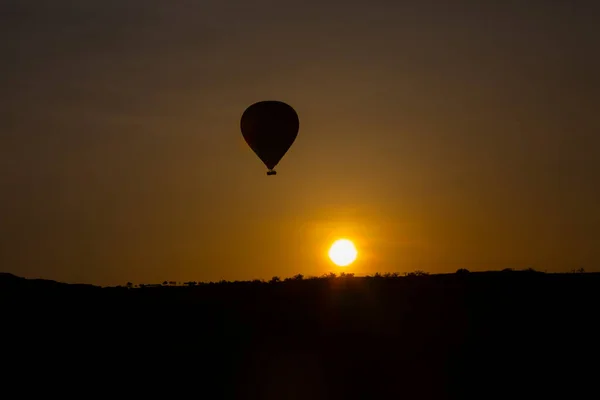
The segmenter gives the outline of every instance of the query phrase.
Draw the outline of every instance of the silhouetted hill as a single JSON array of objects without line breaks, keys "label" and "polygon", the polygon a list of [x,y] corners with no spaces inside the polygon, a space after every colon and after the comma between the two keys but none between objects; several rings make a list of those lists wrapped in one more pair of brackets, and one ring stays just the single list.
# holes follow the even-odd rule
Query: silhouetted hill
[{"label": "silhouetted hill", "polygon": [[35,290],[35,291],[51,289],[60,289],[65,290],[98,288],[100,287],[88,284],[70,284],[59,282],[53,280],[39,279],[28,279],[16,276],[9,273],[0,273],[0,289],[13,291],[18,290]]},{"label": "silhouetted hill", "polygon": [[[28,280],[7,274],[0,275],[0,290],[7,330],[20,360],[30,366],[52,360],[54,364],[67,362],[70,379],[79,380],[101,387],[112,387],[122,381],[140,388],[159,382],[163,385],[195,386],[206,398],[281,399],[362,398],[488,398],[498,396],[537,398],[565,390],[567,398],[588,398],[580,395],[595,375],[598,351],[598,306],[600,302],[600,273],[545,274],[533,271],[466,272],[452,274],[399,276],[295,278],[279,281],[226,282],[137,288],[63,284],[50,281]],[[57,373],[56,367],[48,367],[40,376]]]}]

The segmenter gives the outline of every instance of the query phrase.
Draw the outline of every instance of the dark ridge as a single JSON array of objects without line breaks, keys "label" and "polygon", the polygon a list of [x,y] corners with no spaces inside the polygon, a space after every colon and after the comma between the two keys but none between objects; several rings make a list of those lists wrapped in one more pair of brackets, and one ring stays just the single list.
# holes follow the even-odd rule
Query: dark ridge
[{"label": "dark ridge", "polygon": [[73,288],[84,289],[101,288],[90,284],[71,284],[45,279],[30,279],[17,276],[13,274],[0,272],[0,288],[4,290],[14,289],[23,290],[32,290],[30,289],[38,290],[50,288],[73,289]]},{"label": "dark ridge", "polygon": [[419,271],[405,275],[387,274],[364,277],[327,275],[315,278],[296,277],[266,281],[160,283],[157,287],[71,285],[52,281],[23,279],[10,274],[0,274],[0,302],[3,320],[4,362],[9,371],[26,371],[27,379],[64,379],[111,391],[121,391],[121,384],[136,388],[138,395],[146,388],[155,394],[153,387],[196,389],[202,398],[278,399],[383,398],[437,399],[442,398],[541,398],[562,393],[565,398],[578,399],[594,386],[600,329],[597,324],[600,301],[600,273],[574,273],[550,274],[533,271],[509,271],[471,272],[462,269],[452,274],[429,275]]}]

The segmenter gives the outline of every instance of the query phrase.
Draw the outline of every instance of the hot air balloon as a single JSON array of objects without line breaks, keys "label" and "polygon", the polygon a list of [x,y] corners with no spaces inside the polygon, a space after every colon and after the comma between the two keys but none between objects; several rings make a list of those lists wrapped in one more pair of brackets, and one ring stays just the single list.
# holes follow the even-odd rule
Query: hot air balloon
[{"label": "hot air balloon", "polygon": [[265,165],[268,169],[267,175],[276,175],[274,167],[278,164],[294,142],[298,134],[299,128],[299,119],[295,110],[289,105],[280,101],[269,100],[257,102],[251,105],[245,110],[241,118],[240,127],[244,139],[249,146]]}]

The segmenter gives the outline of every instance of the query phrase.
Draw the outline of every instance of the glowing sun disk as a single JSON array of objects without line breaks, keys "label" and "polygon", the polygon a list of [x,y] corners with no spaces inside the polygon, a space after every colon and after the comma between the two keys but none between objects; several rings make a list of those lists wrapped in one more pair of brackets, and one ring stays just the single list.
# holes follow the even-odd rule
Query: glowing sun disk
[{"label": "glowing sun disk", "polygon": [[358,253],[354,245],[351,240],[345,239],[341,239],[334,242],[328,252],[330,258],[332,262],[339,266],[346,266],[350,264],[355,261]]}]

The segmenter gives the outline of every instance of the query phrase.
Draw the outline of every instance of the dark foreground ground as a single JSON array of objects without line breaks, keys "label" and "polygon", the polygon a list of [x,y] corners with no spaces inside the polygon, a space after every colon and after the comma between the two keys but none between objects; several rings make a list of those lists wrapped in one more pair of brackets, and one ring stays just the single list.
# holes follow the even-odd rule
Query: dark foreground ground
[{"label": "dark foreground ground", "polygon": [[600,273],[547,274],[534,272],[488,272],[389,278],[327,278],[269,283],[252,282],[207,284],[193,287],[107,288],[23,279],[7,274],[0,275],[0,303],[2,310],[2,356],[4,391],[16,383],[20,394],[88,398],[134,396],[256,399],[399,398],[411,399],[450,398],[555,398],[578,399],[600,398],[599,321]]}]

